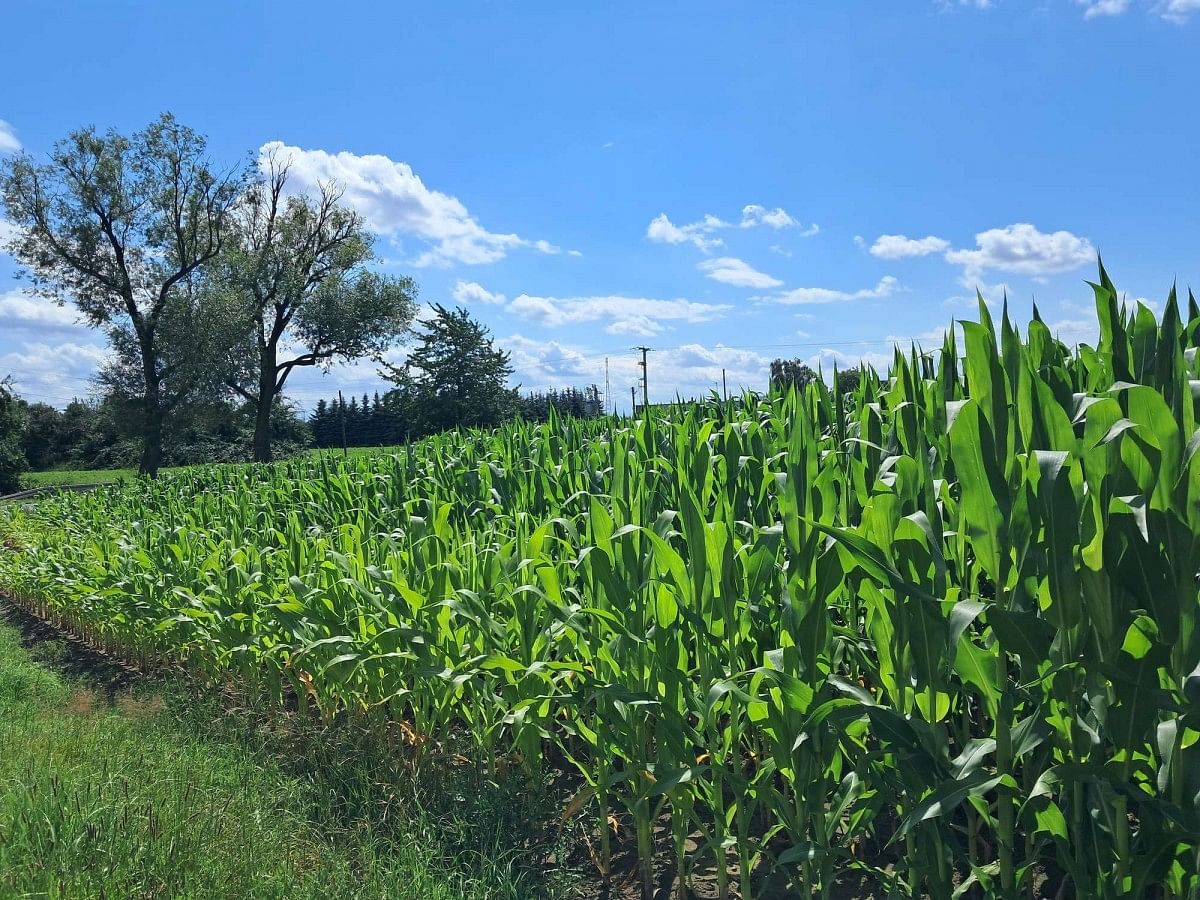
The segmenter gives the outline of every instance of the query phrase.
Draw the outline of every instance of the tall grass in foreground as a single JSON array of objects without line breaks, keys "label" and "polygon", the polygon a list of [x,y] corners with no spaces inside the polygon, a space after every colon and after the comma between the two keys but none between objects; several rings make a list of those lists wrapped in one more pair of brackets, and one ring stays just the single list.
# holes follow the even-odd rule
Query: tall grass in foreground
[{"label": "tall grass in foreground", "polygon": [[[254,745],[238,732],[252,729],[233,714],[218,741],[212,724],[173,691],[122,695],[114,705],[34,661],[21,646],[18,632],[0,620],[0,889],[0,897],[75,900],[184,897],[196,900],[521,900],[536,896],[503,855],[484,845],[471,856],[453,855],[444,831],[459,822],[439,820],[408,803],[404,822],[388,834],[371,832],[358,817],[333,818],[330,797],[343,789],[346,773],[324,771],[308,778],[281,770],[274,747]],[[54,658],[45,642],[35,647],[39,656]]]},{"label": "tall grass in foreground", "polygon": [[573,765],[583,786],[568,812],[592,815],[601,867],[612,861],[610,817],[632,825],[647,892],[666,841],[681,893],[695,866],[715,862],[720,893],[750,897],[770,879],[824,897],[847,872],[867,876],[893,895],[963,896],[1196,897],[1200,864],[1200,431],[1200,311],[1189,294],[1185,322],[1173,291],[1160,321],[1145,307],[1126,312],[1103,269],[1095,290],[1100,342],[1069,349],[1035,316],[1022,336],[1005,315],[997,330],[986,306],[935,354],[897,351],[887,379],[868,371],[844,397],[818,382],[797,393],[689,409],[619,425],[570,421],[440,436],[388,457],[300,459],[270,468],[216,468],[42,504],[11,522],[26,549],[0,557],[0,583],[132,654],[185,659],[214,676],[236,675],[272,695],[402,726],[415,759],[452,731],[473,735],[478,767]]}]

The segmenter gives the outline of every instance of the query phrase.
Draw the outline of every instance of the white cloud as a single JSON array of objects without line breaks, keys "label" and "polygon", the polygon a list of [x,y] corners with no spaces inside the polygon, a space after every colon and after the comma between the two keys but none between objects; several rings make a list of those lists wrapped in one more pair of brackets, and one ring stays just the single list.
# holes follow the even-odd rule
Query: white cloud
[{"label": "white cloud", "polygon": [[607,321],[606,331],[611,334],[650,336],[661,333],[667,326],[663,323],[681,321],[694,324],[710,321],[724,315],[731,307],[727,305],[708,304],[679,299],[664,300],[613,296],[594,296],[569,298],[539,297],[522,294],[509,303],[508,310],[526,319],[538,322],[547,327],[561,327],[565,325]]},{"label": "white cloud", "polygon": [[783,209],[778,207],[770,211],[759,204],[750,204],[743,207],[740,227],[749,228],[764,225],[777,230],[786,227],[793,227],[799,224],[794,218]]},{"label": "white cloud", "polygon": [[1089,19],[1100,17],[1120,15],[1128,11],[1130,0],[1074,0],[1078,5],[1084,8],[1084,18]]},{"label": "white cloud", "polygon": [[[779,206],[771,211],[758,204],[748,204],[743,209],[740,227],[744,229],[762,225],[778,230],[784,228],[798,227],[802,224]],[[799,231],[799,237],[809,237],[818,234],[820,230],[818,225],[814,223]]]},{"label": "white cloud", "polygon": [[78,314],[71,308],[58,305],[50,300],[34,296],[18,291],[14,291],[0,295],[0,327],[5,331],[19,328],[38,331],[47,330],[72,330],[85,328],[79,324]]},{"label": "white cloud", "polygon": [[0,119],[0,153],[16,153],[21,151],[22,145],[16,135],[15,129],[11,124],[4,120]]},{"label": "white cloud", "polygon": [[1200,0],[1167,0],[1159,8],[1160,15],[1164,18],[1177,24],[1185,24],[1191,14],[1200,11]]},{"label": "white cloud", "polygon": [[689,242],[706,254],[716,247],[723,246],[723,240],[719,238],[709,238],[705,236],[719,229],[727,228],[731,225],[710,214],[706,214],[700,221],[679,227],[671,222],[666,213],[661,213],[648,224],[646,235],[651,241],[676,245]]},{"label": "white cloud", "polygon": [[0,216],[0,252],[4,252],[3,248],[17,235],[17,229],[15,225]]},{"label": "white cloud", "polygon": [[506,300],[505,295],[488,291],[483,286],[476,282],[467,282],[459,279],[454,288],[452,294],[456,301],[463,304],[483,303],[488,304],[503,304]]},{"label": "white cloud", "polygon": [[781,286],[783,282],[778,279],[757,270],[741,259],[730,257],[722,257],[702,261],[696,267],[709,278],[722,283],[740,287],[764,289]]},{"label": "white cloud", "polygon": [[[720,237],[709,237],[716,231],[733,228],[734,224],[707,213],[699,221],[685,225],[675,225],[665,213],[661,213],[648,224],[646,235],[651,241],[673,244],[691,243],[706,254],[725,243]],[[780,207],[770,209],[758,204],[749,204],[743,207],[739,228],[746,229],[764,226],[775,230],[798,227],[802,224]],[[799,232],[799,236],[808,237],[819,233],[819,228],[815,223]]]},{"label": "white cloud", "polygon": [[942,344],[949,329],[945,326],[937,326],[928,330],[907,336],[891,335],[886,338],[887,343],[900,346],[905,352],[914,343],[926,350],[938,347]]},{"label": "white cloud", "polygon": [[[605,384],[605,362],[607,357],[612,407],[628,413],[630,406],[630,387],[636,387],[637,399],[641,403],[641,374],[638,354],[628,353],[604,355],[592,354],[581,348],[552,341],[548,342],[516,334],[497,339],[497,344],[510,352],[515,372],[514,379],[526,390],[542,390],[573,385]],[[650,357],[650,401],[665,402],[677,397],[699,398],[721,388],[723,370],[729,393],[735,394],[746,388],[764,390],[768,384],[770,358],[750,350],[690,343],[678,347],[656,351]]]},{"label": "white cloud", "polygon": [[259,152],[260,166],[272,152],[281,160],[290,161],[291,187],[300,191],[314,191],[319,183],[333,181],[344,191],[343,200],[359,212],[372,230],[395,239],[412,236],[428,245],[410,263],[416,266],[492,263],[505,257],[511,249],[529,247],[548,254],[560,253],[559,248],[543,240],[530,241],[512,233],[497,233],[486,230],[456,197],[428,188],[409,165],[379,154],[359,155],[346,151],[332,153],[322,150],[304,150],[275,140],[262,146]]},{"label": "white cloud", "polygon": [[932,235],[917,239],[901,235],[884,234],[878,237],[869,250],[872,255],[885,259],[894,259],[924,256],[945,251],[950,247],[949,241]]},{"label": "white cloud", "polygon": [[771,298],[774,302],[791,305],[810,304],[821,304],[870,299],[886,298],[896,291],[898,283],[896,278],[889,275],[882,278],[875,287],[850,292],[826,288],[804,287],[792,289]]},{"label": "white cloud", "polygon": [[861,365],[869,366],[885,377],[893,360],[893,353],[866,350],[856,351],[848,351],[831,348],[823,348],[816,353],[808,357],[805,361],[812,369],[821,371],[827,381],[831,378],[835,367],[839,372]]},{"label": "white cloud", "polygon": [[963,284],[970,286],[989,270],[1035,276],[1066,272],[1096,260],[1097,251],[1089,240],[1064,230],[1051,233],[1043,233],[1030,223],[1018,223],[1006,227],[987,230],[976,235],[977,250],[960,249],[947,251],[944,258],[950,263],[964,266]]},{"label": "white cloud", "polygon": [[0,373],[12,374],[17,394],[32,402],[43,402],[62,407],[75,398],[87,396],[93,392],[89,380],[108,357],[108,351],[101,346],[71,341],[54,344],[37,341],[23,344],[20,349],[0,354]]},{"label": "white cloud", "polygon": [[772,252],[785,257],[792,257],[793,253],[779,245],[771,245],[768,249]]},{"label": "white cloud", "polygon": [[518,333],[496,340],[496,345],[510,352],[514,373],[514,379],[526,390],[541,390],[564,387],[573,384],[579,384],[582,378],[592,382],[597,376],[603,380],[603,360],[589,359],[578,349],[558,342],[532,339]]}]

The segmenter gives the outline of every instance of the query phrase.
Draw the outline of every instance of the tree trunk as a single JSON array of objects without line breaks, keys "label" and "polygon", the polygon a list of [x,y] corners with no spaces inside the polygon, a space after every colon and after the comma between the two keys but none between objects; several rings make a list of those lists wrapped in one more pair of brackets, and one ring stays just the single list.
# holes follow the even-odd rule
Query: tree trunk
[{"label": "tree trunk", "polygon": [[272,343],[260,348],[260,376],[253,445],[253,458],[255,462],[268,463],[272,461],[272,419],[273,403],[276,392],[276,377],[277,357],[275,345]]},{"label": "tree trunk", "polygon": [[157,373],[150,366],[146,368],[146,382],[143,403],[143,451],[139,468],[140,474],[156,479],[161,464],[162,454],[162,437],[163,413]]},{"label": "tree trunk", "polygon": [[164,413],[161,394],[161,380],[158,368],[157,351],[153,329],[143,327],[142,323],[135,318],[143,371],[143,450],[138,473],[153,478],[157,478],[162,458],[162,437]]}]

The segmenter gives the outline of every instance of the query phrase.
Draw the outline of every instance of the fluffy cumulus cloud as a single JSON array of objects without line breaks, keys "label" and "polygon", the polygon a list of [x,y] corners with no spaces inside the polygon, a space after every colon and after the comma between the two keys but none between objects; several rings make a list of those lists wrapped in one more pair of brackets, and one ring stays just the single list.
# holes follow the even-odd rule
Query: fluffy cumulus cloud
[{"label": "fluffy cumulus cloud", "polygon": [[743,209],[740,225],[742,229],[763,226],[777,230],[785,228],[802,228],[798,235],[802,237],[810,237],[819,233],[819,226],[815,223],[802,227],[801,223],[780,207],[770,210],[758,204],[748,204]]},{"label": "fluffy cumulus cloud", "polygon": [[377,233],[394,239],[415,238],[425,246],[410,263],[416,266],[474,265],[496,262],[515,248],[527,247],[549,255],[561,252],[559,248],[543,240],[528,240],[514,233],[491,232],[479,223],[459,199],[428,187],[409,165],[379,154],[359,155],[345,151],[332,153],[322,150],[306,150],[274,140],[260,147],[260,163],[272,156],[290,163],[291,187],[297,191],[312,192],[323,182],[335,182],[344,192],[344,201],[363,215],[368,227]]},{"label": "fluffy cumulus cloud", "polygon": [[0,153],[17,153],[22,149],[22,145],[16,135],[16,131],[11,124],[4,120],[0,119]]},{"label": "fluffy cumulus cloud", "polygon": [[[676,244],[690,243],[706,254],[725,244],[722,238],[713,236],[715,232],[735,227],[732,223],[711,214],[706,214],[699,220],[690,224],[678,225],[671,221],[665,213],[661,213],[648,224],[646,235],[650,240],[661,243]],[[770,209],[758,204],[749,204],[743,207],[741,219],[737,227],[744,229],[767,227],[775,230],[798,227],[802,224],[781,207]],[[815,223],[801,230],[800,236],[806,237],[818,234],[819,228]]]},{"label": "fluffy cumulus cloud", "polygon": [[683,299],[653,299],[618,296],[592,296],[565,298],[532,296],[523,293],[508,304],[509,311],[525,319],[553,328],[567,325],[606,322],[607,333],[646,337],[662,333],[671,323],[682,322],[693,324],[714,320],[725,314],[731,307],[727,305],[699,303]]},{"label": "fluffy cumulus cloud", "polygon": [[673,223],[665,213],[661,213],[649,223],[645,236],[653,242],[672,244],[692,243],[698,249],[706,253],[724,244],[721,238],[708,237],[715,231],[730,227],[730,223],[724,221],[710,214],[706,214],[700,221],[680,226]]},{"label": "fluffy cumulus cloud", "polygon": [[709,278],[722,283],[740,287],[763,289],[781,286],[783,282],[776,278],[755,269],[741,259],[730,257],[722,257],[702,261],[696,267]]},{"label": "fluffy cumulus cloud", "polygon": [[[525,391],[593,384],[604,387],[606,360],[613,408],[629,410],[630,388],[636,387],[639,404],[641,400],[639,356],[633,353],[601,355],[589,354],[581,348],[553,341],[535,340],[519,333],[497,339],[497,344],[510,352],[515,374],[514,379]],[[746,349],[690,343],[677,347],[655,351],[650,358],[650,398],[652,402],[666,402],[676,397],[699,398],[721,388],[723,371],[728,390],[735,394],[743,388],[763,390],[768,382],[770,358]]]},{"label": "fluffy cumulus cloud", "polygon": [[885,259],[895,259],[925,256],[930,254],[943,252],[951,247],[949,241],[932,235],[921,238],[910,238],[904,235],[884,234],[877,238],[868,250],[872,255]]},{"label": "fluffy cumulus cloud", "polygon": [[534,340],[518,333],[497,339],[496,344],[509,352],[514,371],[514,380],[530,390],[557,388],[603,379],[603,360],[588,356],[577,348],[555,341]]},{"label": "fluffy cumulus cloud", "polygon": [[49,300],[19,291],[12,291],[0,295],[0,324],[6,332],[20,328],[36,330],[56,329],[55,330],[80,328],[77,313],[71,308],[60,306]]},{"label": "fluffy cumulus cloud", "polygon": [[470,282],[458,280],[453,290],[452,295],[456,302],[467,305],[482,303],[495,305],[505,303],[506,299],[504,294],[490,292],[477,282]]},{"label": "fluffy cumulus cloud", "polygon": [[17,394],[31,402],[42,402],[61,407],[75,399],[89,396],[93,391],[90,379],[107,358],[108,352],[105,347],[71,340],[56,343],[35,340],[21,345],[18,349],[0,353],[0,372],[11,373]]},{"label": "fluffy cumulus cloud", "polygon": [[987,270],[1031,276],[1042,276],[1069,271],[1095,261],[1097,252],[1089,240],[1064,230],[1045,234],[1029,223],[1018,223],[1006,227],[987,230],[976,235],[976,248],[949,250],[944,257],[950,263],[963,266],[965,281],[975,281]]},{"label": "fluffy cumulus cloud", "polygon": [[817,287],[802,287],[793,289],[769,298],[774,302],[789,305],[823,304],[861,300],[887,298],[897,290],[898,283],[896,278],[889,275],[882,278],[875,287],[848,291]]},{"label": "fluffy cumulus cloud", "polygon": [[799,224],[795,219],[782,208],[777,208],[770,210],[758,204],[750,204],[743,207],[740,228],[752,228],[760,225],[778,229],[795,226]]}]

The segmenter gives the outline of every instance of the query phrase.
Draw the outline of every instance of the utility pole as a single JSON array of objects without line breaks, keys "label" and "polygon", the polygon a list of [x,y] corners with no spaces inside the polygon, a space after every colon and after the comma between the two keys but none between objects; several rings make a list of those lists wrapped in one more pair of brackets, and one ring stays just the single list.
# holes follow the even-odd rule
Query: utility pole
[{"label": "utility pole", "polygon": [[346,408],[340,388],[338,393],[339,403],[341,430],[341,434],[344,457],[348,456],[348,452],[346,434],[346,425],[345,418]]},{"label": "utility pole", "polygon": [[632,385],[630,386],[631,394],[631,417],[636,416],[636,386]]},{"label": "utility pole", "polygon": [[606,355],[605,362],[605,412],[610,415],[612,411],[611,402],[611,393],[609,373],[609,359]]},{"label": "utility pole", "polygon": [[722,368],[722,386],[724,402],[728,404],[728,394],[726,376],[726,372],[725,368]]},{"label": "utility pole", "polygon": [[633,348],[640,351],[642,355],[640,365],[642,369],[642,383],[643,405],[643,411],[647,410],[649,405],[648,400],[648,388],[647,355],[651,348],[643,346]]}]

